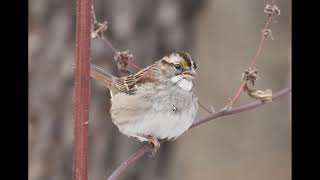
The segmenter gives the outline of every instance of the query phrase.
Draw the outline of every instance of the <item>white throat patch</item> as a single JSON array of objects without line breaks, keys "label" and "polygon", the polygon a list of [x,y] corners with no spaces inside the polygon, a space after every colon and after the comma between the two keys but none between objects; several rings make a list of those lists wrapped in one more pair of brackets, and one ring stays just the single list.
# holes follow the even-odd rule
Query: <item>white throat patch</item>
[{"label": "white throat patch", "polygon": [[183,90],[190,91],[192,90],[193,85],[192,81],[185,79],[180,75],[179,76],[175,76],[171,78],[171,80],[173,83],[177,83]]}]

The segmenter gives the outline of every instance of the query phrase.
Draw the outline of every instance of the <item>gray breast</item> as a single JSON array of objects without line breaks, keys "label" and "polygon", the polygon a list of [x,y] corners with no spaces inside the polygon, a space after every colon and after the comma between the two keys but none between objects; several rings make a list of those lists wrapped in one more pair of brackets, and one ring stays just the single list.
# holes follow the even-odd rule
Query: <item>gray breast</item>
[{"label": "gray breast", "polygon": [[163,87],[159,92],[158,90],[158,94],[152,98],[154,102],[158,102],[152,108],[156,111],[171,111],[174,113],[178,113],[184,111],[186,111],[191,108],[197,100],[195,96],[193,91],[186,91],[182,89],[178,86],[177,85],[175,86],[167,87]]}]

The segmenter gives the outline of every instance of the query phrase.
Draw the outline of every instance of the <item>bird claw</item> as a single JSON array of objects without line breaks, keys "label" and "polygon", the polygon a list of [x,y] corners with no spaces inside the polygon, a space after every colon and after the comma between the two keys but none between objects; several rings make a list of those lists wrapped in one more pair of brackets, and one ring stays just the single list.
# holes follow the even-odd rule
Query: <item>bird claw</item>
[{"label": "bird claw", "polygon": [[155,137],[149,136],[148,137],[148,142],[151,144],[152,148],[151,156],[153,157],[156,153],[157,151],[160,147],[160,143]]}]

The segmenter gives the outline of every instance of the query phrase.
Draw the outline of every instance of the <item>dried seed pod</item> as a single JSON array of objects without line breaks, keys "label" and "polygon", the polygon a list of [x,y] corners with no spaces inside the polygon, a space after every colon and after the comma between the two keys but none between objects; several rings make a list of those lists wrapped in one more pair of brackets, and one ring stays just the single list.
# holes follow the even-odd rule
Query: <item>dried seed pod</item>
[{"label": "dried seed pod", "polygon": [[249,81],[254,87],[254,84],[256,80],[258,77],[258,69],[254,67],[252,68],[250,68],[246,70],[242,73],[242,78],[241,76],[242,81]]},{"label": "dried seed pod", "polygon": [[269,17],[276,15],[280,15],[280,11],[279,7],[274,4],[275,5],[267,4],[265,8],[264,7],[264,11],[267,15]]},{"label": "dried seed pod", "polygon": [[265,29],[263,30],[262,31],[262,32],[264,36],[266,39],[269,38],[272,40],[274,40],[272,33],[272,30],[270,29]]}]

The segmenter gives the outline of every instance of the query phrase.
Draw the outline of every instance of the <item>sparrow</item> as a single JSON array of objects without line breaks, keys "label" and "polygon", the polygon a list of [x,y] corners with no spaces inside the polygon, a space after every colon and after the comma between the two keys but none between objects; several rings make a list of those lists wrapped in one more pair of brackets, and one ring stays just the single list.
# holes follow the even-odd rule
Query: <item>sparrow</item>
[{"label": "sparrow", "polygon": [[121,77],[115,77],[97,66],[92,64],[90,70],[90,76],[101,83],[102,85],[110,90],[111,102],[110,114],[113,122],[118,128],[120,132],[130,137],[134,137],[142,142],[147,141],[152,145],[156,152],[160,145],[159,140],[174,140],[180,136],[189,129],[195,119],[198,107],[198,99],[194,92],[194,81],[197,76],[197,66],[195,62],[187,52],[176,52],[164,57],[134,74]]}]

